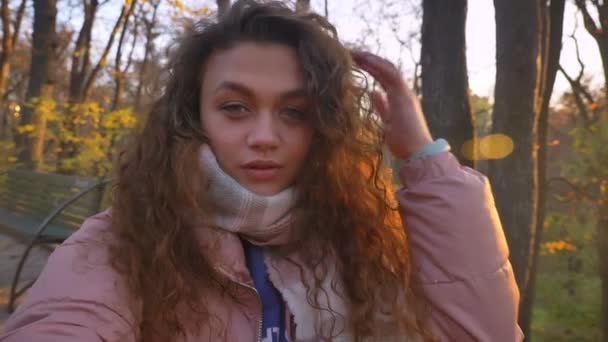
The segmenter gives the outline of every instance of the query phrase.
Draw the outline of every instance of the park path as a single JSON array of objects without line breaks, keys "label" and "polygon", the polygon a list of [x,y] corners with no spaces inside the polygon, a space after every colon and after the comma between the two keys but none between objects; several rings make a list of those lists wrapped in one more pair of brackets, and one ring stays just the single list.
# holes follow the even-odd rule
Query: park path
[{"label": "park path", "polygon": [[[4,323],[9,316],[6,310],[8,303],[10,288],[11,284],[17,264],[26,246],[22,242],[0,232],[0,336],[4,330]],[[23,270],[21,279],[25,283],[35,278],[41,271],[45,264],[50,252],[39,248],[35,248],[30,255]]]}]

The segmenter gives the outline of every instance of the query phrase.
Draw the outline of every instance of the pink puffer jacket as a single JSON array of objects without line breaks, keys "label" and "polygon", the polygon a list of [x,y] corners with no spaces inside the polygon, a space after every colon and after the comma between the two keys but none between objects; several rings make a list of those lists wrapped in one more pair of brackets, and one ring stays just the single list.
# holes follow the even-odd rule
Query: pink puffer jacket
[{"label": "pink puffer jacket", "polygon": [[[476,171],[460,166],[452,154],[445,152],[408,163],[400,171],[399,175],[404,187],[397,194],[402,214],[407,226],[414,269],[432,309],[433,324],[442,341],[477,341],[508,342],[521,341],[523,336],[517,324],[517,312],[519,295],[508,258],[508,250],[487,179]],[[138,311],[139,304],[126,292],[120,277],[108,264],[108,256],[99,238],[108,228],[109,212],[105,211],[87,220],[77,232],[53,252],[46,266],[24,301],[6,323],[6,333],[0,338],[0,342],[85,341],[137,341]],[[223,335],[214,325],[207,325],[179,340],[185,342],[226,340],[231,341],[259,341],[260,305],[246,266],[240,240],[232,234],[209,230],[200,248],[209,243],[219,243],[220,249],[214,260],[225,275],[237,283],[239,304],[234,303],[234,298],[219,293],[207,296],[204,305],[212,310],[223,322],[230,322],[230,329]]]}]

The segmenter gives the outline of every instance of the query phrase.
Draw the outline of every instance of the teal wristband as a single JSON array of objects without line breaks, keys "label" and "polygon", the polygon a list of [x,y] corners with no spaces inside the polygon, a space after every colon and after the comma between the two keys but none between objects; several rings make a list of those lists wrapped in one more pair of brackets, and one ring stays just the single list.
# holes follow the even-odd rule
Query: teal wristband
[{"label": "teal wristband", "polygon": [[451,148],[448,142],[444,139],[440,138],[431,143],[430,143],[425,146],[419,151],[413,154],[407,161],[414,161],[426,156],[443,152],[450,151]]}]

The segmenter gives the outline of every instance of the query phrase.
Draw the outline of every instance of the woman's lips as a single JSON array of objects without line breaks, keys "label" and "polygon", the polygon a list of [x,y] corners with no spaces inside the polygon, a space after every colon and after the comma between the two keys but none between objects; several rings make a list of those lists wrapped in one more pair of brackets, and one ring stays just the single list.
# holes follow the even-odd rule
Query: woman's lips
[{"label": "woman's lips", "polygon": [[259,181],[266,181],[271,180],[277,177],[281,167],[260,168],[246,167],[243,169],[248,177],[252,180]]},{"label": "woman's lips", "polygon": [[242,167],[248,178],[254,181],[267,181],[272,180],[277,177],[279,173],[282,166],[281,164],[272,160],[254,160],[243,165]]}]

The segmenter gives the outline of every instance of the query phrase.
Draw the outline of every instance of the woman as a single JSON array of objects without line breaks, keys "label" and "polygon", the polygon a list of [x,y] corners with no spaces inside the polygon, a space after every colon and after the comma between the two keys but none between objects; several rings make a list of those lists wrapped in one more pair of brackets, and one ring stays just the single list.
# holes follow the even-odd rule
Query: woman
[{"label": "woman", "polygon": [[[516,322],[518,293],[507,257],[507,248],[486,179],[473,170],[459,166],[444,140],[433,141],[417,103],[394,66],[373,54],[347,51],[337,38],[333,27],[317,14],[296,14],[279,3],[260,3],[240,0],[218,23],[200,23],[182,38],[169,61],[167,79],[146,123],[118,167],[112,208],[87,220],[81,229],[54,252],[36,283],[6,326],[6,334],[0,341],[310,341],[393,340],[514,341],[522,339]],[[398,174],[404,187],[393,198],[390,172],[382,160],[383,141],[394,156],[407,161]],[[386,95],[365,96],[361,68],[381,83]],[[379,121],[367,103],[373,102]]]}]

